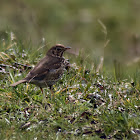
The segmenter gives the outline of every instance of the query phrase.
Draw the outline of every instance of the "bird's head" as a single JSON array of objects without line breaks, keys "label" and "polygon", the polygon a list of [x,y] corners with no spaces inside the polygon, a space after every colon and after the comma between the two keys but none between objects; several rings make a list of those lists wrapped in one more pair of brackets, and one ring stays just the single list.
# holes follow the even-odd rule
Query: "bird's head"
[{"label": "bird's head", "polygon": [[62,57],[64,52],[65,51],[71,48],[72,47],[66,47],[61,44],[57,44],[51,48],[47,53],[47,55],[49,55],[57,57]]}]

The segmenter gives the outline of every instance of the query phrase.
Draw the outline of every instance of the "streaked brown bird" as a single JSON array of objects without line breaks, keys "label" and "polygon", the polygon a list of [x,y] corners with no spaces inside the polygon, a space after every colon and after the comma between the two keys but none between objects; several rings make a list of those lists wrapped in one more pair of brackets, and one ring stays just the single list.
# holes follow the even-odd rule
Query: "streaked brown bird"
[{"label": "streaked brown bird", "polygon": [[51,89],[54,84],[60,79],[63,74],[65,70],[69,65],[68,59],[67,61],[63,56],[63,53],[67,50],[71,48],[72,47],[66,47],[60,44],[57,44],[54,46],[49,50],[44,58],[38,62],[38,64],[29,72],[25,78],[17,82],[10,85],[14,87],[15,86],[22,83],[31,83],[36,85],[39,86],[43,94],[43,90],[42,88],[49,86],[50,88]]}]

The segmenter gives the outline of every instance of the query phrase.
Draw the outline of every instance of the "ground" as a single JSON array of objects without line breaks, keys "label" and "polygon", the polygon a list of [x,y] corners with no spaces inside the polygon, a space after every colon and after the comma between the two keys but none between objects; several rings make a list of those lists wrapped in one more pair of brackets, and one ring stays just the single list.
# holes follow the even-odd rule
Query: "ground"
[{"label": "ground", "polygon": [[[42,50],[37,50],[31,55],[30,48],[23,50],[24,46],[15,36],[11,36],[11,32],[7,32],[7,38],[1,41],[0,60],[0,102],[0,135],[1,139],[22,139],[67,139],[107,139],[133,139],[135,140],[140,139],[140,101],[139,70],[136,71],[131,75],[121,71],[117,63],[113,68],[112,73],[108,72],[104,67],[97,67],[101,65],[101,63],[94,65],[94,61],[90,61],[90,67],[83,59],[80,54],[72,59],[70,60],[71,66],[68,71],[66,71],[62,78],[54,85],[53,90],[54,94],[53,96],[48,88],[44,89],[44,93],[43,95],[39,88],[34,85],[28,84],[21,84],[14,88],[9,86],[14,82],[19,80],[26,76],[31,67],[36,64],[43,55]],[[70,54],[64,56],[69,59]]]}]

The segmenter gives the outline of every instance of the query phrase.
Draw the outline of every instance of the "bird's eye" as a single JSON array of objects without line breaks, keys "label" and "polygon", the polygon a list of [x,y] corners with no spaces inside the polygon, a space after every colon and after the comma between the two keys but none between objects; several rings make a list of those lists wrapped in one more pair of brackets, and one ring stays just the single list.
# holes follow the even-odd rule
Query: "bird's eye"
[{"label": "bird's eye", "polygon": [[57,48],[57,51],[61,51],[61,49],[59,48]]}]

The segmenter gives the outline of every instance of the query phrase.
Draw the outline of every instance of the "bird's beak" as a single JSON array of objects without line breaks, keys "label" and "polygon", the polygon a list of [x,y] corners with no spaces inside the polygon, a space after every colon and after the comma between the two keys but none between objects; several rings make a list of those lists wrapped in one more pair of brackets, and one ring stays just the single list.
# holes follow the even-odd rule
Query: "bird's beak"
[{"label": "bird's beak", "polygon": [[71,49],[71,48],[72,47],[69,46],[65,47],[66,50]]}]

